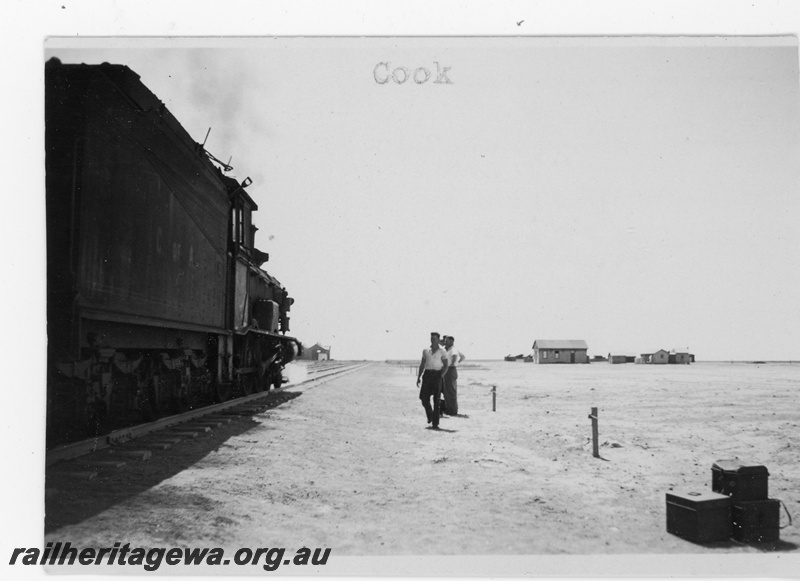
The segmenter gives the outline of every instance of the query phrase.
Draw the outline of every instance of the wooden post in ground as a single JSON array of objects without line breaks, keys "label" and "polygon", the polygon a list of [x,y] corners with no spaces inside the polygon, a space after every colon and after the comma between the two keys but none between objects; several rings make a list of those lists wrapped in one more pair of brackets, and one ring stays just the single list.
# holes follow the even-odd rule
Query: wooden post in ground
[{"label": "wooden post in ground", "polygon": [[588,417],[592,420],[592,429],[593,451],[593,455],[595,458],[599,458],[598,433],[598,407],[591,407],[591,413]]},{"label": "wooden post in ground", "polygon": [[496,386],[493,386],[491,392],[492,390],[492,411],[495,412],[496,410]]}]

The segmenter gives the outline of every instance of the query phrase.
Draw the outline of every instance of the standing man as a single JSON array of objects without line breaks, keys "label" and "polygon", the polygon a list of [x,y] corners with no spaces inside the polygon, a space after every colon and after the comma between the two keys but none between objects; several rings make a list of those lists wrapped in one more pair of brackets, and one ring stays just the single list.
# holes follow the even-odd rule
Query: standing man
[{"label": "standing man", "polygon": [[445,336],[445,346],[448,365],[444,379],[444,398],[446,405],[446,409],[445,413],[449,415],[458,415],[457,390],[457,380],[458,376],[457,369],[458,364],[465,359],[464,355],[454,347],[454,336]]},{"label": "standing man", "polygon": [[[440,418],[448,414],[447,407],[447,403],[445,391],[446,372],[444,378],[443,378],[441,398],[440,401]],[[447,351],[446,344],[448,336],[443,334],[440,340],[440,344],[445,352]],[[451,361],[448,357],[448,363]]]},{"label": "standing man", "polygon": [[[432,331],[430,338],[430,347],[423,350],[422,357],[418,371],[417,384],[420,388],[419,397],[426,412],[428,423],[432,424],[433,429],[438,429],[440,413],[440,397],[443,379],[448,367],[447,357],[444,349],[440,345],[440,334]],[[431,398],[433,398],[433,408],[431,404]]]}]

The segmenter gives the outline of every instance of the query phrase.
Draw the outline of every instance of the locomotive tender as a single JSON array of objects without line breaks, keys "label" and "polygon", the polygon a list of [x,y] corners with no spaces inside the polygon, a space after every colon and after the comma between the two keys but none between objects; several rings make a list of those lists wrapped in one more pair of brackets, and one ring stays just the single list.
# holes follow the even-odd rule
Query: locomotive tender
[{"label": "locomotive tender", "polygon": [[281,385],[283,367],[303,350],[299,341],[288,336],[291,299],[281,283],[260,267],[269,257],[255,248],[252,213],[259,208],[245,190],[252,180],[237,181],[220,171],[228,168],[195,142],[137,74],[124,65],[66,65],[53,58],[45,64],[45,104],[48,368],[47,391],[47,441],[49,446],[104,433],[110,430]]}]

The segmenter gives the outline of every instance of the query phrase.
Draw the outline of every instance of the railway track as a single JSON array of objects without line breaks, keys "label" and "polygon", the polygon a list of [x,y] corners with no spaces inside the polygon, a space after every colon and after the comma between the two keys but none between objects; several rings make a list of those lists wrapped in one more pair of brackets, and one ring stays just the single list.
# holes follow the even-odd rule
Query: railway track
[{"label": "railway track", "polygon": [[[72,459],[108,448],[133,442],[140,438],[164,432],[164,439],[154,439],[147,445],[158,447],[160,442],[166,445],[182,437],[194,437],[199,433],[210,430],[227,416],[257,413],[260,401],[274,396],[274,394],[295,388],[307,388],[347,374],[367,366],[369,362],[331,362],[309,362],[304,369],[296,364],[292,369],[300,377],[292,377],[293,373],[289,373],[289,381],[280,388],[241,397],[141,424],[112,431],[108,434],[54,447],[46,452],[46,466],[49,467],[59,462]],[[130,457],[144,459],[150,457],[143,451],[130,450]],[[181,432],[181,426],[185,425],[185,430]]]}]

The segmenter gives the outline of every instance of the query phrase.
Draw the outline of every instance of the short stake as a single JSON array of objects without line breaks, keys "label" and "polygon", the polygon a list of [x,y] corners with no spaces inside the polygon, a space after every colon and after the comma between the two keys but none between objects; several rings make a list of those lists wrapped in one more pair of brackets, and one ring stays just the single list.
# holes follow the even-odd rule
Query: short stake
[{"label": "short stake", "polygon": [[599,458],[598,437],[598,407],[591,407],[591,413],[588,417],[592,420],[593,455],[595,458]]},{"label": "short stake", "polygon": [[495,412],[496,410],[496,386],[493,386],[491,392],[492,390],[492,411]]}]

